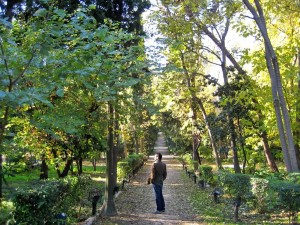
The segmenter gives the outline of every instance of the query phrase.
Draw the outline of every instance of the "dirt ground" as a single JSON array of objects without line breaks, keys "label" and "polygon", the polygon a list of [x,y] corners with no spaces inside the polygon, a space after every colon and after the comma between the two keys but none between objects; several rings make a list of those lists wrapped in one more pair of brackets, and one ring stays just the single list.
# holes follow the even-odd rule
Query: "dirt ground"
[{"label": "dirt ground", "polygon": [[115,201],[118,214],[113,217],[99,217],[94,224],[99,225],[110,225],[114,224],[121,225],[127,225],[131,224],[138,225],[175,225],[179,224],[184,225],[189,225],[206,224],[201,221],[201,217],[195,213],[191,206],[189,198],[190,194],[190,191],[194,185],[193,182],[184,182],[181,177],[183,172],[182,166],[179,163],[174,156],[168,154],[168,150],[165,146],[163,137],[161,134],[156,143],[155,151],[162,153],[163,157],[162,161],[167,164],[167,171],[168,175],[163,188],[163,193],[165,200],[166,208],[166,212],[159,214],[154,214],[156,207],[153,189],[151,185],[147,185],[146,181],[150,171],[150,168],[153,162],[153,156],[148,160],[141,170],[137,173],[133,179],[117,197]]}]

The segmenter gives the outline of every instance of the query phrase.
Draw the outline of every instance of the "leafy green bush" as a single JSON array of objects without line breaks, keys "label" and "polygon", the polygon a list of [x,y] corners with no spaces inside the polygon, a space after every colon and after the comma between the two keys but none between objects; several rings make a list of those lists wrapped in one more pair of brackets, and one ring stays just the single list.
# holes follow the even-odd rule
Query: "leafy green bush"
[{"label": "leafy green bush", "polygon": [[278,201],[280,208],[285,210],[289,212],[293,216],[295,216],[300,210],[300,184],[296,184],[286,181],[280,181],[274,182],[274,180],[271,184],[271,188],[276,192],[278,197]]},{"label": "leafy green bush", "polygon": [[66,213],[68,216],[68,220],[70,223],[76,211],[74,208],[80,200],[85,193],[87,184],[90,180],[90,177],[84,176],[80,177],[68,177],[64,179],[58,180],[50,180],[42,181],[38,182],[35,186],[18,189],[14,200],[15,208],[14,217],[17,224],[23,225],[28,224],[33,225],[46,224],[53,224],[57,222],[57,215],[61,213]]},{"label": "leafy green bush", "polygon": [[141,154],[130,154],[129,156],[128,154],[128,159],[132,164],[132,168],[134,172],[140,167],[142,166],[144,161],[143,159],[143,155]]},{"label": "leafy green bush", "polygon": [[140,153],[138,154],[142,161],[145,162],[148,160],[148,156],[147,155],[143,153]]},{"label": "leafy green bush", "polygon": [[127,158],[117,163],[117,174],[118,180],[120,180],[127,179],[129,175],[130,175],[136,172],[143,164],[147,159],[147,158],[148,157],[143,154],[129,154]]},{"label": "leafy green bush", "polygon": [[239,219],[239,215],[238,217],[239,212],[239,208],[242,202],[242,200],[248,197],[250,193],[250,176],[245,174],[235,173],[237,174],[225,173],[220,173],[219,175],[219,179],[224,189],[225,193],[234,198],[234,220],[237,222]]},{"label": "leafy green bush", "polygon": [[212,170],[213,168],[211,166],[207,165],[200,165],[199,169],[200,171],[200,175],[201,173],[200,177],[204,179],[204,181],[210,183],[213,179],[213,174]]},{"label": "leafy green bush", "polygon": [[192,158],[192,155],[189,153],[187,153],[183,155],[182,158],[185,163],[185,165],[189,168],[187,169],[191,170],[195,167],[194,166]]},{"label": "leafy green bush", "polygon": [[287,178],[287,180],[292,182],[293,183],[300,184],[300,173],[289,173],[287,176],[286,180]]},{"label": "leafy green bush", "polygon": [[121,181],[128,178],[129,175],[133,172],[131,164],[127,161],[121,161],[117,163],[117,177],[119,181]]},{"label": "leafy green bush", "polygon": [[253,196],[252,201],[254,204],[255,209],[260,213],[263,213],[270,212],[276,208],[277,203],[277,199],[276,195],[270,185],[270,181],[266,179],[260,178],[251,178],[250,183],[251,181],[251,191]]},{"label": "leafy green bush", "polygon": [[13,220],[13,216],[12,213],[14,210],[13,202],[6,201],[2,201],[0,204],[0,224],[6,224],[9,222],[7,221],[11,221]]},{"label": "leafy green bush", "polygon": [[225,192],[227,194],[232,197],[237,198],[243,198],[247,197],[250,193],[250,187],[251,189],[250,180],[250,176],[246,174],[236,173],[238,174],[226,173],[222,172],[218,174],[219,181]]}]

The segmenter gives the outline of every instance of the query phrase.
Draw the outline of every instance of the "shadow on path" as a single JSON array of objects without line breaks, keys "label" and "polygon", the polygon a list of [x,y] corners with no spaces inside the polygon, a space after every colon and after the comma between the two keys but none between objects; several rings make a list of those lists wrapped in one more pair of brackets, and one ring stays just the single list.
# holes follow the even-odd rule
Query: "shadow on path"
[{"label": "shadow on path", "polygon": [[136,174],[131,183],[126,186],[125,190],[120,193],[115,202],[118,213],[118,215],[113,217],[99,218],[95,224],[98,225],[102,224],[107,225],[113,224],[124,225],[130,224],[139,225],[174,225],[178,224],[187,225],[191,225],[204,224],[194,211],[191,206],[189,199],[192,182],[190,183],[185,183],[181,178],[183,171],[181,166],[174,156],[170,155],[164,141],[165,140],[161,132],[156,143],[155,152],[161,152],[163,156],[162,160],[167,164],[167,169],[168,175],[164,184],[163,193],[165,200],[166,208],[166,212],[162,214],[153,214],[156,208],[153,190],[151,185],[147,185],[146,182],[148,176],[150,172],[150,168],[153,162],[153,156],[149,157],[149,159],[140,171]]}]

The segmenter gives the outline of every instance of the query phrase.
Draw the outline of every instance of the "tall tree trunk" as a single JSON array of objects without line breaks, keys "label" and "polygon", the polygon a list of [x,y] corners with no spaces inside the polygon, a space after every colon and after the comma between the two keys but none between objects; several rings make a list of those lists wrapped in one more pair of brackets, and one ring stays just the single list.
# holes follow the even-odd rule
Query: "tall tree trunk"
[{"label": "tall tree trunk", "polygon": [[114,176],[113,179],[115,183],[114,186],[115,188],[117,185],[117,171],[118,155],[120,143],[119,133],[120,128],[119,127],[119,115],[116,108],[115,112],[114,127],[114,139],[113,156],[113,172]]},{"label": "tall tree trunk", "polygon": [[297,86],[298,86],[297,90],[296,101],[296,120],[295,118],[296,124],[294,132],[295,144],[295,149],[297,157],[298,167],[300,170],[300,146],[299,148],[300,140],[300,49],[298,49],[298,51],[297,58],[299,71],[298,72],[298,81]]},{"label": "tall tree trunk", "polygon": [[[5,108],[4,115],[1,121],[0,122],[0,203],[2,202],[3,194],[3,181],[4,177],[3,166],[3,144],[4,138],[5,128],[8,122],[9,108],[7,105]],[[9,89],[11,92],[11,85]]]},{"label": "tall tree trunk", "polygon": [[215,159],[216,164],[219,169],[222,169],[222,166],[220,158],[219,153],[216,146],[216,142],[214,138],[212,133],[212,129],[208,121],[206,111],[201,100],[195,96],[194,97],[198,104],[202,113],[203,118],[205,122],[210,139],[213,152]]},{"label": "tall tree trunk", "polygon": [[104,207],[103,214],[107,216],[113,216],[117,214],[117,213],[114,200],[114,186],[116,182],[114,180],[114,164],[113,166],[114,160],[114,108],[111,102],[109,102],[108,105],[109,120],[108,127],[108,145],[106,163],[106,177],[105,190]]},{"label": "tall tree trunk", "polygon": [[[228,58],[233,65],[237,70],[239,74],[245,74],[245,72],[239,64],[225,46],[225,39],[227,35],[229,29],[229,25],[230,19],[228,16],[226,19],[226,23],[225,28],[220,40],[209,30],[205,24],[200,23],[196,23],[197,26],[216,44],[220,49],[222,53],[222,62],[221,66],[223,73],[224,82],[225,84],[228,82],[226,66],[226,58]],[[232,152],[233,150],[234,169],[236,173],[240,173],[241,172],[238,155],[236,143],[236,135],[235,133],[233,120],[229,114],[228,113],[228,118],[230,130],[231,144]],[[194,17],[192,10],[188,7],[190,6],[185,6],[185,10],[188,16],[190,17]]]},{"label": "tall tree trunk", "polygon": [[78,157],[77,161],[78,163],[78,175],[81,175],[83,172],[83,158],[82,157]]},{"label": "tall tree trunk", "polygon": [[96,171],[97,167],[97,161],[94,157],[92,160],[92,162],[93,170]]},{"label": "tall tree trunk", "polygon": [[217,167],[220,169],[222,169],[221,161],[219,155],[218,151],[216,147],[216,143],[214,139],[211,127],[207,118],[207,116],[206,111],[204,107],[201,99],[197,97],[194,91],[193,85],[192,83],[193,79],[189,74],[187,67],[186,69],[185,61],[183,53],[181,55],[181,60],[184,71],[187,81],[188,88],[191,95],[193,101],[196,102],[200,109],[204,120],[206,125],[207,130],[210,138],[211,144]]},{"label": "tall tree trunk", "polygon": [[260,0],[254,0],[256,10],[248,0],[243,0],[244,3],[250,12],[251,12],[264,40],[265,48],[265,55],[267,66],[271,80],[271,85],[277,124],[279,133],[280,140],[287,172],[299,172],[295,148],[291,126],[290,118],[287,110],[286,103],[283,92],[281,80],[280,71],[276,54],[274,50],[268,34],[265,20],[263,10],[259,1]]},{"label": "tall tree trunk", "polygon": [[[257,127],[258,131],[258,135],[262,140],[264,152],[267,162],[272,172],[279,172],[279,171],[274,158],[271,152],[269,144],[268,136],[267,131],[263,128],[264,126],[263,122],[264,120],[264,116],[261,111],[260,109],[257,110],[258,118],[258,125]],[[259,104],[257,100],[253,98],[252,100],[256,105]]]},{"label": "tall tree trunk", "polygon": [[[192,158],[195,162],[195,160],[200,161],[196,158],[197,156],[197,150],[198,142],[197,135],[195,131],[195,126],[197,123],[197,117],[196,102],[194,101],[193,100],[191,104],[192,114],[193,112],[192,119],[192,136],[191,134],[192,140],[192,145],[193,151]],[[191,82],[193,86],[193,88],[195,87],[195,83],[194,78]]]},{"label": "tall tree trunk", "polygon": [[3,187],[2,189],[4,175],[3,172],[3,163],[2,165],[3,161],[3,156],[4,155],[0,154],[0,203],[2,202],[3,196]]},{"label": "tall tree trunk", "polygon": [[44,157],[42,160],[40,172],[40,178],[41,180],[46,179],[48,179],[48,166]]},{"label": "tall tree trunk", "polygon": [[279,172],[279,170],[277,166],[273,156],[270,150],[270,147],[269,146],[267,132],[265,131],[263,131],[261,135],[262,140],[263,144],[264,151],[265,157],[266,155],[267,162],[269,166],[273,172]]},{"label": "tall tree trunk", "polygon": [[229,130],[230,136],[231,146],[233,153],[233,164],[235,173],[241,173],[241,170],[239,162],[238,154],[238,150],[236,140],[237,134],[236,136],[235,127],[232,117],[231,119],[231,116],[228,116]]},{"label": "tall tree trunk", "polygon": [[[220,40],[219,42],[213,34],[212,36],[212,33],[208,31],[207,27],[204,28],[205,32],[214,42],[221,50],[222,54],[221,63],[222,61],[221,66],[224,83],[226,85],[228,85],[228,79],[227,62],[227,58],[228,58],[237,70],[239,74],[243,74],[245,73],[233,56],[230,54],[226,47],[226,42],[225,42],[227,34],[228,34],[230,22],[230,18],[226,16],[226,19],[225,28]],[[233,117],[229,111],[227,111],[227,118],[229,126],[230,140],[232,150],[233,154],[233,161],[234,169],[235,173],[241,173],[240,163],[239,161],[237,143],[237,133],[235,128],[234,121]],[[231,106],[230,103],[226,103],[229,105],[227,106],[230,110]]]},{"label": "tall tree trunk", "polygon": [[135,128],[134,135],[134,139],[135,153],[138,154],[139,152],[139,140],[137,132],[137,131]]},{"label": "tall tree trunk", "polygon": [[71,158],[67,158],[65,164],[63,171],[60,173],[59,177],[62,178],[66,177],[68,174],[70,170],[71,166],[73,162],[73,159]]},{"label": "tall tree trunk", "polygon": [[245,149],[245,143],[244,138],[243,131],[240,121],[240,117],[239,119],[238,117],[237,122],[239,137],[239,141],[243,154],[243,162],[242,169],[243,173],[245,173],[245,169],[247,162],[247,157]]}]

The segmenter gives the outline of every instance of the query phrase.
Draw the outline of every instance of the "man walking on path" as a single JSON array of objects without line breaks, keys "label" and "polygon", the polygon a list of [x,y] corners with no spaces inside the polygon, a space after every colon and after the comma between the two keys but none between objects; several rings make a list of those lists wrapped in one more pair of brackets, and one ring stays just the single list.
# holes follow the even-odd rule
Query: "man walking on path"
[{"label": "man walking on path", "polygon": [[[199,213],[194,210],[191,204],[190,197],[192,192],[199,191],[199,188],[189,179],[184,176],[185,179],[181,176],[184,172],[181,164],[176,158],[176,156],[170,155],[162,133],[159,133],[158,139],[154,148],[155,153],[161,153],[163,158],[163,162],[167,164],[168,179],[163,182],[164,187],[164,199],[167,207],[165,213],[157,214],[154,218],[153,214],[153,210],[156,206],[153,196],[152,185],[147,185],[146,181],[152,168],[154,155],[150,156],[150,159],[133,178],[131,182],[120,193],[115,200],[118,215],[111,217],[99,217],[95,225],[167,225],[204,225],[203,221]],[[189,182],[185,182],[187,178]]]},{"label": "man walking on path", "polygon": [[160,153],[156,153],[154,158],[155,162],[153,164],[151,168],[151,173],[150,177],[153,188],[155,195],[155,197],[157,209],[155,212],[157,214],[161,214],[159,213],[165,212],[165,203],[162,191],[163,187],[163,183],[167,176],[167,173],[166,164],[162,162],[162,154]]}]

